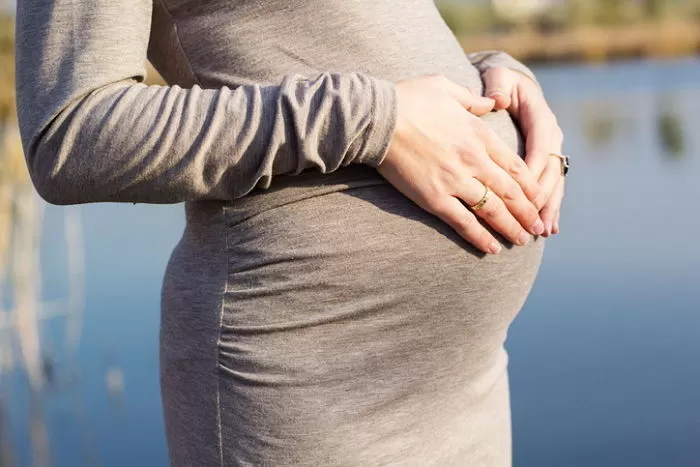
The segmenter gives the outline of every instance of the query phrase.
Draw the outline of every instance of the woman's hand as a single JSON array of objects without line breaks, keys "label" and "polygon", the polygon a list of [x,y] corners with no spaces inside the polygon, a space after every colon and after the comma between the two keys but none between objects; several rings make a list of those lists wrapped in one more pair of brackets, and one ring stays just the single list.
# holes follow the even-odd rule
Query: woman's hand
[{"label": "woman's hand", "polygon": [[506,68],[495,67],[487,69],[482,75],[485,88],[485,95],[494,99],[496,109],[507,109],[519,124],[525,138],[526,146],[526,162],[544,194],[544,203],[538,206],[545,228],[544,236],[558,233],[561,203],[564,195],[564,178],[561,172],[561,163],[559,159],[550,155],[550,153],[562,153],[563,134],[554,115],[537,84],[525,75]]},{"label": "woman's hand", "polygon": [[[535,204],[541,203],[541,191],[531,172],[521,158],[505,144],[497,134],[477,116],[492,110],[493,100],[473,95],[470,91],[440,76],[428,76],[397,83],[398,119],[391,145],[378,170],[392,185],[427,211],[439,217],[477,248],[485,252],[495,254],[501,250],[500,244],[476,219],[475,214],[480,216],[494,229],[516,244],[523,245],[529,241],[531,234],[540,235],[545,229]],[[484,195],[486,185],[494,192],[480,210],[468,210],[460,200],[471,206],[479,202]]]}]

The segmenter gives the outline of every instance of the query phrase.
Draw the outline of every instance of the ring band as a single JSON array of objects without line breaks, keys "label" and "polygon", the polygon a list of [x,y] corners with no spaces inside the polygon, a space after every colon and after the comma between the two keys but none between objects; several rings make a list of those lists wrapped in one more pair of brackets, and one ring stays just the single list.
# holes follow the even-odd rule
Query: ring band
[{"label": "ring band", "polygon": [[472,211],[476,211],[482,208],[490,198],[491,192],[490,188],[487,186],[485,186],[485,190],[484,194],[480,200],[475,204],[471,206],[470,207]]},{"label": "ring band", "polygon": [[559,159],[561,163],[561,175],[565,177],[568,173],[570,167],[569,156],[564,155],[557,153],[549,153],[550,156],[555,157]]}]

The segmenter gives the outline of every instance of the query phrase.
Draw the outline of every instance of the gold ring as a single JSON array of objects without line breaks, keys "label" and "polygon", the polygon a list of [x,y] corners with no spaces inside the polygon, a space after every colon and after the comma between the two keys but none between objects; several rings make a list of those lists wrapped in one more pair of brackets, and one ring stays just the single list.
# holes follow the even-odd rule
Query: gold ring
[{"label": "gold ring", "polygon": [[470,205],[471,210],[476,211],[480,209],[485,205],[488,200],[490,196],[491,192],[490,188],[487,186],[485,186],[485,190],[484,194],[480,200],[475,204],[471,206]]},{"label": "gold ring", "polygon": [[559,159],[561,164],[561,174],[562,176],[566,176],[568,174],[570,166],[569,160],[569,156],[564,155],[557,153],[549,153],[549,156],[555,157]]}]

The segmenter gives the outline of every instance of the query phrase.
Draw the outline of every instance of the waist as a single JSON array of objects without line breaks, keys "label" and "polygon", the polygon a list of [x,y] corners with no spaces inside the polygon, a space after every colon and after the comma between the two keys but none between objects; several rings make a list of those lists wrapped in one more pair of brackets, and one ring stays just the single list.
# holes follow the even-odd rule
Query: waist
[{"label": "waist", "polygon": [[222,209],[226,209],[228,222],[235,224],[268,210],[287,204],[322,195],[355,188],[379,185],[384,185],[388,183],[374,168],[364,165],[351,165],[326,174],[321,173],[314,169],[307,170],[298,175],[284,175],[275,177],[270,187],[266,189],[257,188],[243,197],[227,202],[218,202],[206,201],[186,203],[187,224],[209,224],[212,215],[217,215]]},{"label": "waist", "polygon": [[[389,183],[372,167],[358,164],[343,167],[333,172],[324,174],[314,169],[307,170],[298,175],[283,175],[274,177],[268,189],[257,188],[243,197],[227,202],[203,201],[186,203],[187,223],[192,226],[197,225],[205,227],[218,219],[222,209],[226,209],[226,218],[233,225],[263,212],[283,205],[326,194],[362,187],[385,185]],[[524,153],[524,142],[519,130],[506,111],[488,113],[482,118],[503,140],[510,148],[522,157]]]}]

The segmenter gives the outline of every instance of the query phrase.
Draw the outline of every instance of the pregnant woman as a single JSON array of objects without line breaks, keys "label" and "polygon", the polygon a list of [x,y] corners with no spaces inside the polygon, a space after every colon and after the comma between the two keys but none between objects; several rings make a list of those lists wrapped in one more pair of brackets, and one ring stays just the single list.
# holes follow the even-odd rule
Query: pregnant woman
[{"label": "pregnant woman", "polygon": [[[186,203],[186,229],[168,264],[162,293],[161,360],[162,395],[171,463],[180,466],[252,465],[269,466],[508,466],[511,457],[507,359],[503,346],[508,327],[527,297],[540,262],[544,236],[557,232],[563,182],[561,161],[550,154],[561,150],[561,133],[529,71],[503,53],[465,55],[430,0],[319,0],[19,0],[17,15],[18,106],[25,152],[33,181],[42,197],[55,204],[98,202]],[[170,86],[142,85],[147,54]],[[525,135],[524,143],[510,116],[516,116]],[[493,100],[482,97],[484,81]]]}]

